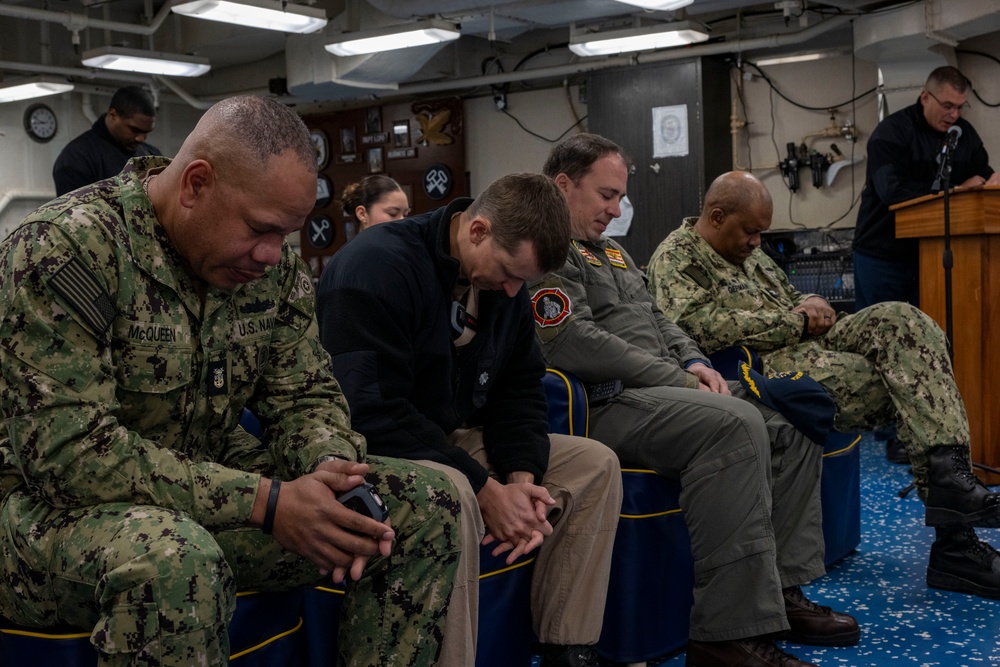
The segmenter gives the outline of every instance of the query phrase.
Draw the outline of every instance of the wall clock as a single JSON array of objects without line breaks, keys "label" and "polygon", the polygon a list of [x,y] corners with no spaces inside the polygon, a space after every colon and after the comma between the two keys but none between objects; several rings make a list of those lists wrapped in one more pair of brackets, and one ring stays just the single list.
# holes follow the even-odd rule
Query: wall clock
[{"label": "wall clock", "polygon": [[310,131],[310,140],[316,152],[317,160],[317,169],[323,169],[327,165],[329,154],[327,134],[320,129],[314,129]]},{"label": "wall clock", "polygon": [[24,126],[26,131],[30,138],[37,142],[44,143],[50,141],[56,134],[58,127],[57,119],[55,114],[51,108],[44,104],[37,103],[30,106],[25,110],[24,117]]}]

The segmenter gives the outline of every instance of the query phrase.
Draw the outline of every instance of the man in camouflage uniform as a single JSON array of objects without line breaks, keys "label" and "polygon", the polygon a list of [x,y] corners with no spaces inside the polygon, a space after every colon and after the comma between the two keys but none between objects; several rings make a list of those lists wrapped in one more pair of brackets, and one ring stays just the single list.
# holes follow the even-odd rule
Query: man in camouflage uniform
[{"label": "man in camouflage uniform", "polygon": [[709,188],[701,217],[687,219],[659,245],[649,264],[650,288],[659,306],[710,353],[736,345],[750,346],[760,353],[765,372],[805,369],[826,388],[839,408],[835,424],[843,430],[871,429],[894,421],[907,448],[916,486],[926,506],[926,523],[937,528],[937,538],[932,546],[927,577],[929,586],[1000,599],[1000,555],[975,535],[972,526],[1000,526],[1000,495],[989,492],[972,473],[969,456],[969,428],[963,403],[956,387],[943,333],[930,318],[910,304],[890,301],[867,307],[852,315],[837,314],[821,296],[795,291],[782,270],[760,249],[760,234],[771,226],[772,202],[765,185],[747,172],[733,172],[720,176]]},{"label": "man in camouflage uniform", "polygon": [[[117,176],[50,202],[31,215],[0,248],[0,410],[3,417],[0,524],[0,613],[14,623],[42,627],[63,623],[89,628],[102,665],[225,665],[229,656],[227,629],[238,589],[277,590],[351,578],[341,625],[341,662],[353,665],[434,665],[459,550],[453,538],[459,505],[446,476],[394,460],[365,458],[366,442],[349,427],[349,410],[318,341],[311,277],[283,239],[300,228],[315,202],[315,159],[305,126],[293,112],[271,99],[244,97],[221,101],[206,113],[173,159],[137,157]],[[344,508],[335,498],[366,479],[383,492],[393,527]],[[244,406],[260,417],[268,449],[237,427]]]},{"label": "man in camouflage uniform", "polygon": [[861,636],[855,619],[810,602],[799,587],[824,574],[819,488],[822,450],[796,430],[783,416],[748,397],[739,383],[726,384],[692,340],[658,310],[646,288],[644,275],[620,245],[601,236],[611,219],[620,215],[619,203],[627,188],[628,162],[620,146],[593,134],[579,134],[554,147],[543,168],[569,202],[573,240],[565,264],[550,276],[531,285],[537,334],[549,365],[572,372],[589,384],[616,378],[624,383],[624,392],[590,409],[590,435],[614,449],[624,465],[648,468],[681,481],[681,503],[690,534],[696,575],[687,664],[708,667],[737,665],[801,667],[807,664],[783,652],[772,642],[775,632],[801,643],[835,646],[856,644]]}]

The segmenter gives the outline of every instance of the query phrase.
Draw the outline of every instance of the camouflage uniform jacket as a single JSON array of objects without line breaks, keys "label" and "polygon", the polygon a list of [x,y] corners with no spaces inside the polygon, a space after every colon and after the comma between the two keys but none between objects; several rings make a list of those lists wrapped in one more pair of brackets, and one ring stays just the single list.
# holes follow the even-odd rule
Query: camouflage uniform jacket
[{"label": "camouflage uniform jacket", "polygon": [[202,306],[196,287],[155,216],[141,183],[148,170],[167,165],[166,158],[134,158],[119,175],[52,201],[35,211],[0,247],[0,412],[5,424],[0,441],[3,493],[17,487],[58,508],[117,502],[147,504],[185,512],[210,530],[245,525],[251,512],[260,476],[219,465],[229,448],[246,444],[247,434],[236,428],[245,405],[261,419],[279,478],[290,479],[313,470],[319,457],[332,453],[353,460],[364,454],[364,440],[349,428],[348,408],[318,341],[312,283],[305,264],[285,245],[279,266],[269,268],[263,278],[230,293],[208,288]]},{"label": "camouflage uniform jacket", "polygon": [[671,386],[698,388],[698,378],[684,370],[692,361],[708,362],[693,341],[678,327],[667,319],[653,301],[647,289],[645,276],[622,247],[612,240],[602,239],[596,243],[574,240],[563,268],[530,287],[538,337],[548,365],[577,374],[586,383],[618,378],[627,387]]},{"label": "camouflage uniform jacket", "polygon": [[790,283],[785,273],[758,247],[740,267],[722,258],[693,228],[697,218],[688,218],[659,245],[650,261],[649,272],[651,290],[659,306],[701,345],[703,350],[709,354],[734,345],[746,344],[763,353],[800,343],[803,334],[804,315],[790,310],[815,294],[800,294]]}]

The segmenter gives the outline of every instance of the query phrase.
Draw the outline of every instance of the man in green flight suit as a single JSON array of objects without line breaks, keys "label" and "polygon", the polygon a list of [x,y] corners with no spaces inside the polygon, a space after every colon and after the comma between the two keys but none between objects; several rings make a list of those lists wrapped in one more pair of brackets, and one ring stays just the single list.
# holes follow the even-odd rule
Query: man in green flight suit
[{"label": "man in green flight suit", "polygon": [[822,296],[798,293],[775,262],[759,249],[762,233],[770,227],[773,208],[770,194],[759,180],[747,172],[731,172],[718,177],[708,189],[701,217],[686,220],[659,245],[649,265],[650,289],[661,309],[678,323],[708,353],[743,344],[759,352],[765,371],[805,370],[826,388],[838,406],[836,425],[843,430],[869,430],[894,422],[907,449],[916,487],[926,506],[925,523],[936,528],[927,575],[928,586],[992,598],[1000,598],[1000,556],[990,545],[978,539],[973,527],[1000,527],[1000,494],[992,493],[977,480],[970,466],[968,420],[955,382],[944,334],[932,319],[906,302],[883,302],[849,315],[838,314]]},{"label": "man in green flight suit", "polygon": [[[316,163],[306,128],[294,112],[270,98],[238,97],[221,101],[208,110],[173,158],[135,157],[119,175],[59,198],[36,210],[0,247],[0,455],[0,614],[15,623],[39,627],[63,623],[88,628],[101,665],[225,665],[229,659],[228,625],[237,589],[278,590],[350,578],[341,629],[341,663],[355,665],[434,665],[460,548],[453,538],[459,505],[446,476],[395,460],[366,457],[366,441],[350,428],[348,408],[318,340],[311,276],[283,239],[300,228],[316,202]],[[344,507],[335,498],[368,479],[384,497],[391,519],[379,522]],[[247,406],[262,422],[267,448],[236,426]]]},{"label": "man in green flight suit", "polygon": [[657,308],[646,288],[644,275],[622,246],[602,235],[611,219],[618,217],[628,178],[628,158],[618,144],[598,135],[581,133],[553,147],[543,169],[568,200],[572,239],[565,265],[531,286],[537,336],[547,362],[590,383],[614,379],[622,381],[625,391],[590,410],[590,435],[615,451],[624,465],[646,468],[681,481],[680,501],[690,533],[696,580],[686,660],[697,667],[811,667],[773,644],[778,634],[805,645],[846,646],[858,643],[861,634],[855,618],[809,601],[800,588],[825,573],[819,490],[822,451],[781,414],[752,399],[739,382],[728,383],[713,369],[695,343]]}]

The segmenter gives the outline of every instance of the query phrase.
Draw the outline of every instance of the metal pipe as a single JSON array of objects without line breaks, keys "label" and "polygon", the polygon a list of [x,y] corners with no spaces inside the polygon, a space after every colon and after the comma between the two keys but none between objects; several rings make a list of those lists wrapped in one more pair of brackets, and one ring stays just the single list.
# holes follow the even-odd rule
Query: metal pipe
[{"label": "metal pipe", "polygon": [[158,82],[168,88],[184,101],[192,107],[197,109],[206,110],[212,106],[213,102],[196,98],[174,82],[168,78],[157,75],[152,76]]},{"label": "metal pipe", "polygon": [[37,9],[0,3],[0,16],[3,16],[58,23],[75,32],[88,28],[103,29],[139,35],[152,35],[157,31],[165,19],[170,15],[172,3],[166,2],[158,11],[148,26],[91,18],[86,15]]},{"label": "metal pipe", "polygon": [[567,76],[607,68],[632,64],[652,63],[769,48],[773,48],[803,43],[850,22],[853,17],[844,15],[831,18],[795,33],[727,42],[716,42],[652,53],[623,55],[602,59],[581,61],[567,65],[502,73],[491,75],[422,84],[407,85],[401,84],[395,94],[402,95],[422,94],[450,90],[525,81],[542,78]]}]

